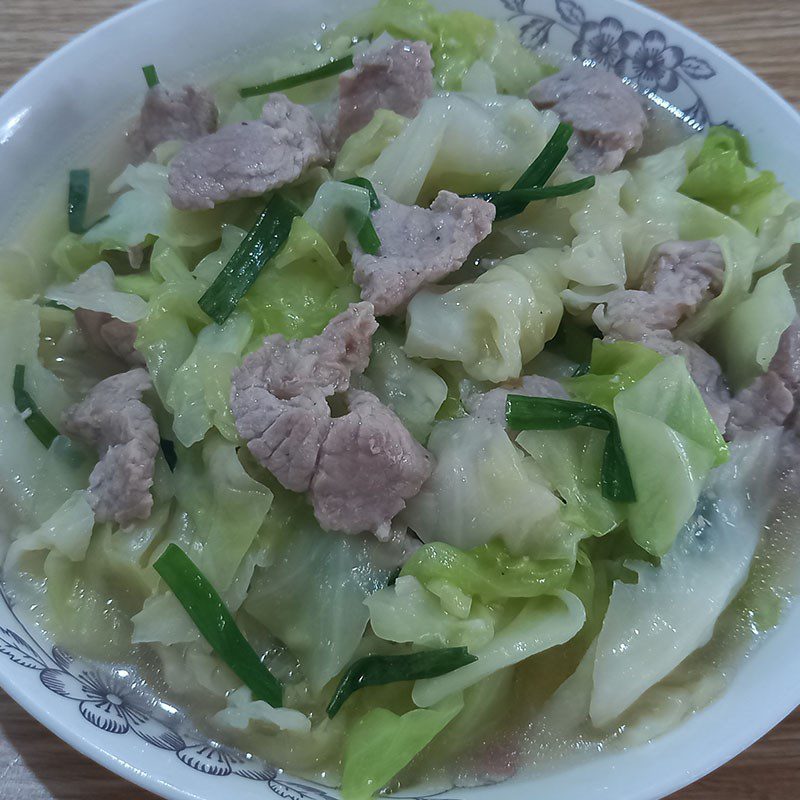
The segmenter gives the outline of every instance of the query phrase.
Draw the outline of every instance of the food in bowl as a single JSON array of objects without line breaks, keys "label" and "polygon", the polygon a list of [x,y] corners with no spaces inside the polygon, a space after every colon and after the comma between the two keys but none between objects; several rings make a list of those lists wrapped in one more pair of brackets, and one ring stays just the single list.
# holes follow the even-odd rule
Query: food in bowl
[{"label": "food in bowl", "polygon": [[386,0],[283,60],[261,85],[170,86],[154,66],[145,67],[146,95],[129,135],[130,163],[104,195],[88,202],[93,171],[72,169],[64,235],[34,272],[6,271],[3,278],[3,501],[11,542],[3,566],[6,592],[72,653],[135,669],[162,701],[184,709],[196,725],[223,742],[360,799],[431,776],[462,784],[498,780],[571,751],[626,745],[674,726],[721,690],[722,662],[776,622],[786,582],[778,570],[783,544],[775,523],[794,487],[797,442],[793,427],[800,371],[790,249],[798,241],[800,209],[773,174],[756,169],[743,135],[723,126],[702,133],[668,116],[614,73],[523,49],[512,33],[481,17]]}]

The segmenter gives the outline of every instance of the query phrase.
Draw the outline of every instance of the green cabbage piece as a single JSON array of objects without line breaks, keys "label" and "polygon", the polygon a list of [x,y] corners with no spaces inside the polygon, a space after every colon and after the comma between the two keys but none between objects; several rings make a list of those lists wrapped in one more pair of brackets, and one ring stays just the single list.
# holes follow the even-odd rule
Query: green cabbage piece
[{"label": "green cabbage piece", "polygon": [[534,598],[506,610],[511,618],[506,625],[499,629],[492,640],[484,646],[473,649],[473,655],[477,656],[477,661],[441,676],[415,682],[412,695],[415,704],[421,707],[430,707],[456,692],[460,692],[499,670],[516,664],[532,656],[569,641],[581,631],[586,618],[584,606],[579,597],[569,592],[563,591],[556,594]]},{"label": "green cabbage piece", "polygon": [[333,170],[333,176],[337,181],[359,175],[367,167],[377,160],[386,147],[400,135],[408,123],[408,119],[388,109],[378,109],[369,124],[347,138],[339,151]]},{"label": "green cabbage piece", "polygon": [[167,395],[164,399],[165,405],[173,415],[172,427],[178,441],[186,447],[201,441],[213,425],[229,441],[239,441],[230,407],[231,372],[241,363],[241,354],[251,340],[254,326],[250,315],[244,312],[237,312],[222,325],[212,324],[201,330],[191,353],[174,375]]},{"label": "green cabbage piece", "polygon": [[638,501],[627,505],[628,526],[633,540],[652,555],[661,556],[668,552],[680,530],[693,513],[708,473],[727,459],[727,446],[711,417],[682,357],[676,356],[666,359],[631,387],[619,393],[614,400],[614,410]]},{"label": "green cabbage piece", "polygon": [[583,428],[560,431],[524,431],[517,437],[517,444],[530,455],[565,504],[560,515],[565,524],[592,536],[603,536],[618,527],[625,518],[624,507],[605,498],[602,493],[601,473],[607,436],[604,432]]},{"label": "green cabbage piece", "polygon": [[110,265],[104,262],[99,262],[90,267],[69,284],[52,286],[45,291],[45,297],[71,309],[81,308],[99,312],[104,312],[124,322],[137,322],[147,314],[147,303],[139,296],[121,291],[115,286],[115,274]]},{"label": "green cabbage piece", "polygon": [[432,368],[407,356],[399,337],[382,325],[373,337],[370,363],[364,375],[353,380],[361,387],[372,392],[398,415],[412,435],[424,444],[432,429],[438,414],[447,397],[447,384]]},{"label": "green cabbage piece", "polygon": [[276,256],[267,265],[239,305],[252,316],[258,336],[279,333],[291,339],[304,338],[319,334],[332,317],[343,311],[353,302],[358,302],[361,294],[352,279],[352,272],[341,265],[323,238],[302,218],[295,218],[288,240]]},{"label": "green cabbage piece", "polygon": [[[69,402],[61,381],[38,362],[40,329],[39,308],[33,301],[15,300],[0,295],[0,510],[9,529],[18,522],[36,528],[43,524],[74,492],[86,487],[90,468],[86,454],[63,437],[57,437],[49,448],[45,448],[25,423],[23,416],[16,408],[13,387],[15,369],[18,364],[26,367],[26,387],[42,410],[46,410],[56,428],[60,422],[60,412]],[[37,376],[37,388],[31,385],[30,374]]]},{"label": "green cabbage piece", "polygon": [[614,721],[648,689],[667,676],[692,653],[708,643],[721,614],[746,582],[771,501],[774,468],[779,454],[780,434],[757,434],[733,444],[730,463],[715,472],[710,486],[690,523],[685,526],[671,551],[662,558],[658,566],[639,560],[625,561],[626,566],[637,574],[636,582],[616,583],[598,641],[594,666],[591,717],[596,726],[605,726]]},{"label": "green cabbage piece", "polygon": [[[256,564],[247,562],[247,556],[257,537],[272,503],[272,491],[248,475],[239,460],[236,447],[218,436],[211,434],[204,439],[202,446],[189,449],[177,447],[177,463],[174,475],[176,508],[167,530],[165,543],[175,543],[185,551],[231,607],[231,592],[238,594],[237,575],[245,563],[251,573]],[[142,611],[134,618],[136,642],[194,642],[200,635],[186,613],[172,593],[162,592],[149,598]]]},{"label": "green cabbage piece", "polygon": [[622,391],[628,389],[647,375],[663,360],[659,354],[641,344],[629,342],[604,342],[600,340],[593,340],[592,347],[590,372],[585,375],[563,381],[563,385],[575,400],[598,406],[612,413],[616,396]]},{"label": "green cabbage piece", "polygon": [[574,561],[570,559],[556,559],[538,560],[525,556],[513,556],[502,543],[496,541],[467,551],[439,542],[428,544],[419,549],[403,567],[402,575],[414,577],[427,586],[435,582],[446,582],[456,586],[467,595],[479,598],[487,603],[510,598],[531,598],[566,588],[574,569]]},{"label": "green cabbage piece", "polygon": [[523,366],[542,352],[546,343],[555,336],[563,315],[563,306],[560,295],[567,283],[558,270],[559,250],[539,248],[504,260],[480,276],[472,283],[464,283],[444,291],[437,288],[422,290],[413,298],[408,308],[408,327],[405,349],[409,356],[460,362],[470,377],[497,383],[520,376]]},{"label": "green cabbage piece", "polygon": [[794,320],[797,314],[795,303],[785,277],[785,269],[779,269],[760,278],[750,296],[734,308],[713,332],[713,351],[720,358],[732,387],[737,390],[746,386],[761,373],[766,372],[777,350],[781,336]]},{"label": "green cabbage piece", "polygon": [[401,643],[413,643],[427,648],[464,647],[471,649],[485,645],[494,637],[495,614],[483,604],[468,600],[465,608],[446,610],[441,599],[422,585],[414,576],[399,576],[393,586],[384,588],[366,599],[371,627],[375,634],[384,640]]},{"label": "green cabbage piece", "polygon": [[361,187],[335,181],[326,181],[319,187],[312,203],[303,216],[308,225],[322,237],[334,253],[336,251],[352,228],[347,216],[353,214],[360,219],[368,218],[371,210],[370,196],[367,190]]},{"label": "green cabbage piece", "polygon": [[503,427],[480,419],[466,418],[437,422],[426,445],[436,461],[432,474],[419,493],[408,501],[404,520],[424,542],[445,542],[462,549],[474,548],[498,538],[514,553],[546,558],[568,557],[574,553],[574,543],[568,531],[563,530],[558,518],[561,502],[549,489],[530,458],[525,456],[509,439]]},{"label": "green cabbage piece", "polygon": [[509,26],[498,25],[489,19],[464,11],[439,12],[426,0],[379,0],[376,6],[341,24],[328,36],[328,42],[355,37],[378,36],[384,32],[401,39],[424,40],[431,44],[434,63],[434,76],[444,89],[459,89],[465,75],[474,62],[481,59],[488,63],[495,74],[498,92],[524,95],[533,84],[555,71],[529,50],[521,45],[516,32]]},{"label": "green cabbage piece", "polygon": [[400,716],[384,708],[373,708],[357,722],[348,734],[343,763],[342,794],[343,800],[369,800],[399,772],[445,728],[459,713],[464,706],[463,698],[457,694],[428,709],[415,709]]},{"label": "green cabbage piece", "polygon": [[219,239],[221,226],[228,209],[194,212],[176,210],[167,194],[168,184],[168,169],[164,166],[150,162],[146,162],[138,166],[128,166],[119,178],[110,185],[109,192],[116,192],[127,189],[114,203],[109,211],[108,217],[91,228],[83,237],[84,243],[97,245],[105,249],[125,249],[143,244],[151,237],[161,237],[176,246],[194,247],[207,244]]},{"label": "green cabbage piece", "polygon": [[266,519],[262,540],[268,548],[269,562],[256,570],[243,608],[284,643],[297,658],[314,692],[318,692],[348,663],[359,646],[370,614],[363,600],[385,585],[394,564],[381,562],[382,545],[373,537],[348,536],[322,530],[303,497],[275,487],[275,503]]},{"label": "green cabbage piece", "polygon": [[373,166],[360,172],[394,200],[407,205],[430,201],[438,191],[446,189],[461,194],[498,190],[512,185],[542,150],[557,126],[557,117],[550,112],[539,112],[529,101],[514,97],[463,95],[453,93],[426,99],[419,113],[391,143],[383,149]]},{"label": "green cabbage piece", "polygon": [[691,166],[688,175],[679,189],[682,193],[733,217],[751,231],[757,232],[770,210],[769,195],[780,186],[774,173],[766,171],[753,175],[749,143],[741,133],[725,126],[711,127],[699,154]]}]

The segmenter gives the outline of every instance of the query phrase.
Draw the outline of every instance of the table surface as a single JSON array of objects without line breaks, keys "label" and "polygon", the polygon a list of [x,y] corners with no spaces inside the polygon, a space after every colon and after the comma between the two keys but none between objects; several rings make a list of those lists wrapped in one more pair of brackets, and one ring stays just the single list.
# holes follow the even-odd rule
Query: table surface
[{"label": "table surface", "polygon": [[[646,4],[690,26],[740,59],[794,103],[800,105],[800,60],[797,56],[797,43],[800,38],[800,0],[648,0]],[[26,714],[4,694],[0,693],[0,799],[5,800],[76,800],[90,796],[108,800],[153,800],[151,795],[129,785],[70,749]],[[0,93],[61,44],[115,12],[134,4],[129,0],[0,0]],[[789,800],[798,796],[800,781],[800,710],[738,759],[695,785],[677,794],[673,800]]]}]

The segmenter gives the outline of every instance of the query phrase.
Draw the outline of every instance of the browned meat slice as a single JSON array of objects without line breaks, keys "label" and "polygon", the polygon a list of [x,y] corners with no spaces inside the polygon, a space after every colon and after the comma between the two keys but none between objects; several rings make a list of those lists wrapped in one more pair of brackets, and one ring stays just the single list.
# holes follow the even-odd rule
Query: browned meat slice
[{"label": "browned meat slice", "polygon": [[482,394],[478,393],[466,396],[463,400],[465,409],[471,416],[506,426],[506,402],[509,394],[569,400],[569,396],[561,384],[551,378],[535,376],[523,376],[518,386],[501,386]]},{"label": "browned meat slice", "polygon": [[319,125],[306,107],[292,103],[282,94],[269,95],[259,120],[228,126],[188,144],[170,163],[169,193],[175,208],[187,210],[212,209],[216,204],[244,197],[254,197],[294,181],[309,167],[325,162],[329,156]]},{"label": "browned meat slice", "polygon": [[145,156],[159,145],[167,141],[177,140],[190,142],[216,131],[218,123],[218,111],[211,94],[207,91],[188,85],[180,89],[168,89],[160,84],[149,90],[141,110],[139,119],[131,135],[132,142],[140,155]]},{"label": "browned meat slice", "polygon": [[574,129],[571,158],[576,167],[587,174],[609,173],[619,167],[627,154],[636,151],[642,146],[647,120],[642,100],[634,90],[625,84],[614,74],[602,69],[593,69],[574,64],[541,81],[532,88],[530,98],[539,109],[552,109],[564,121],[572,125]]},{"label": "browned meat slice", "polygon": [[112,521],[122,524],[149,517],[153,502],[149,489],[152,485],[155,460],[159,446],[159,434],[152,412],[141,400],[143,393],[152,387],[150,378],[145,369],[134,369],[127,372],[112,376],[98,383],[82,401],[66,411],[63,418],[63,429],[66,434],[83,440],[97,449],[100,459],[90,475],[89,500],[98,521]]},{"label": "browned meat slice", "polygon": [[392,518],[404,508],[407,500],[417,494],[432,470],[431,458],[427,452],[410,434],[396,415],[369,392],[352,390],[348,395],[349,413],[332,421],[329,434],[322,446],[316,473],[311,484],[311,498],[317,518],[323,528],[352,534],[369,531],[383,538],[388,537]]},{"label": "browned meat slice", "polygon": [[107,313],[83,309],[75,309],[75,319],[84,336],[89,343],[100,350],[111,353],[129,366],[145,366],[145,359],[134,347],[137,334],[137,327],[135,323],[124,322]]},{"label": "browned meat slice", "polygon": [[404,40],[395,42],[386,48],[354,56],[354,68],[342,74],[339,81],[338,142],[342,142],[348,137],[368,124],[377,109],[388,109],[411,119],[417,115],[424,100],[433,94],[434,84],[432,71],[434,66],[430,53],[431,47],[425,42]]},{"label": "browned meat slice", "polygon": [[363,302],[352,306],[330,321],[321,335],[301,340],[288,341],[281,335],[268,336],[258,350],[246,357],[241,367],[232,374],[231,407],[238,431],[257,460],[272,473],[288,490],[301,491],[308,489],[315,468],[320,447],[328,433],[330,413],[326,398],[349,388],[351,374],[363,372],[369,361],[372,336],[377,328],[372,306]]},{"label": "browned meat slice", "polygon": [[697,241],[693,242],[673,241],[657,246],[653,251],[644,274],[641,290],[619,290],[611,294],[603,305],[597,307],[594,314],[594,322],[605,335],[614,338],[634,341],[653,331],[674,329],[682,321],[690,317],[721,292],[725,267],[723,253],[714,241]]},{"label": "browned meat slice", "polygon": [[437,281],[461,267],[472,249],[490,233],[495,214],[495,205],[478,198],[462,198],[448,191],[441,191],[429,209],[413,206],[404,206],[386,197],[381,197],[381,208],[372,213],[372,220],[381,242],[381,247],[376,255],[367,254],[353,242],[354,279],[362,289],[361,297],[373,303],[377,316],[401,312],[417,291],[425,284]]}]

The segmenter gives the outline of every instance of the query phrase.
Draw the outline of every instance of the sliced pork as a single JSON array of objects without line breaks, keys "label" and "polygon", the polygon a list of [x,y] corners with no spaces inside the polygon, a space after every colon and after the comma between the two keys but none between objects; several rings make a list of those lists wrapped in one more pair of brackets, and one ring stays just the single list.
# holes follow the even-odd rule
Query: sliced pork
[{"label": "sliced pork", "polygon": [[66,411],[62,419],[64,433],[81,440],[97,449],[100,459],[90,475],[89,500],[98,521],[125,524],[149,517],[153,502],[150,491],[153,481],[155,460],[159,447],[159,433],[152,412],[141,400],[143,393],[153,386],[145,369],[133,369],[127,372],[112,376],[98,383],[82,401]]},{"label": "sliced pork", "polygon": [[319,125],[306,107],[291,102],[282,94],[269,95],[259,120],[230,125],[188,144],[170,163],[169,194],[175,207],[184,210],[209,209],[220,203],[244,197],[255,197],[294,181],[308,168],[326,162],[329,154]]},{"label": "sliced pork", "polygon": [[587,174],[609,173],[618,168],[628,153],[637,151],[642,145],[647,122],[642,98],[614,74],[605,70],[588,68],[575,63],[556,74],[541,81],[532,88],[530,95],[532,101],[539,109],[551,109],[564,121],[574,127],[570,158],[578,169]]},{"label": "sliced pork", "polygon": [[207,91],[188,85],[180,89],[168,89],[161,85],[157,85],[148,91],[136,125],[131,134],[131,139],[136,150],[141,156],[145,156],[162,143],[174,140],[190,142],[216,131],[218,123],[218,111],[212,95]]},{"label": "sliced pork", "polygon": [[347,395],[349,413],[332,421],[329,434],[322,446],[316,473],[312,481],[310,495],[317,519],[324,528],[353,534],[365,531],[374,532],[380,539],[389,537],[391,519],[405,508],[406,500],[416,495],[432,470],[431,456],[411,435],[396,414],[369,392],[352,390]]},{"label": "sliced pork", "polygon": [[282,335],[270,335],[258,350],[246,357],[241,367],[232,374],[231,407],[238,431],[257,460],[274,474],[285,487],[293,491],[308,490],[316,466],[320,448],[328,433],[331,417],[326,397],[348,390],[351,374],[363,372],[369,362],[372,335],[378,329],[370,303],[353,304],[328,324],[322,334],[302,340],[287,341]]},{"label": "sliced pork", "polygon": [[377,316],[402,312],[413,296],[423,285],[437,281],[461,267],[474,247],[490,233],[495,214],[495,205],[478,198],[462,198],[448,191],[441,191],[428,209],[415,206],[404,206],[386,197],[381,197],[381,208],[372,213],[372,221],[382,244],[376,255],[367,254],[354,242],[352,246],[353,252],[354,280],[362,288],[361,297],[374,305]]},{"label": "sliced pork", "polygon": [[602,333],[610,338],[636,341],[651,331],[666,330],[672,331],[681,322],[690,317],[721,292],[724,281],[724,257],[718,245],[712,241],[673,241],[657,246],[652,252],[639,290],[622,289],[612,293],[594,312],[593,320]]},{"label": "sliced pork", "polygon": [[354,68],[340,75],[339,86],[338,140],[342,142],[348,137],[368,124],[378,109],[388,109],[411,119],[417,115],[425,99],[431,96],[434,89],[433,66],[430,46],[427,42],[403,40],[392,43],[389,47],[356,55],[354,59]]},{"label": "sliced pork", "polygon": [[135,342],[137,335],[137,327],[135,323],[124,322],[105,312],[99,312],[80,308],[75,310],[75,319],[85,338],[93,347],[111,354],[118,358],[128,366],[145,366],[145,359],[135,348]]}]

